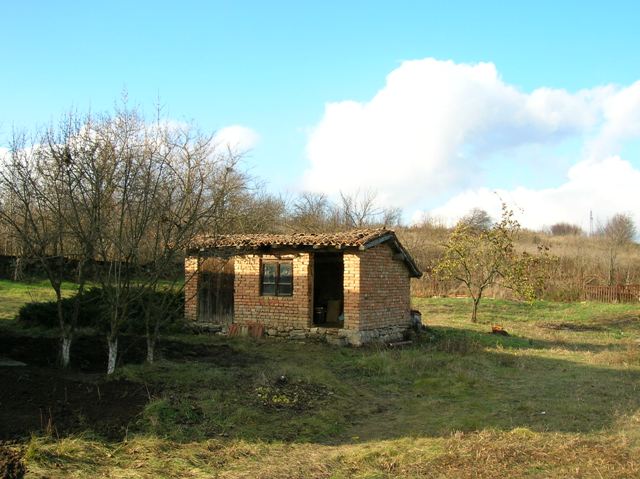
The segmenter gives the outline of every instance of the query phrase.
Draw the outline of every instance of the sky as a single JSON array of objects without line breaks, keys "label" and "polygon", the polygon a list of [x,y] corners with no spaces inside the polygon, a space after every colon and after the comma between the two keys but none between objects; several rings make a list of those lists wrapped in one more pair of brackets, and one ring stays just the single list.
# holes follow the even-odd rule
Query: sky
[{"label": "sky", "polygon": [[167,117],[176,122],[193,122],[206,131],[216,131],[219,141],[245,152],[244,166],[255,176],[264,180],[267,190],[290,197],[304,190],[335,195],[375,190],[382,206],[402,208],[406,223],[431,217],[451,222],[478,206],[497,216],[502,200],[514,209],[525,227],[543,228],[564,220],[590,230],[590,212],[598,225],[617,212],[631,214],[640,226],[640,3],[629,1],[444,2],[416,1],[297,1],[65,2],[0,0],[0,148],[6,148],[13,129],[34,129],[55,121],[68,110],[108,111],[126,90],[129,100],[151,114],[158,101]]}]

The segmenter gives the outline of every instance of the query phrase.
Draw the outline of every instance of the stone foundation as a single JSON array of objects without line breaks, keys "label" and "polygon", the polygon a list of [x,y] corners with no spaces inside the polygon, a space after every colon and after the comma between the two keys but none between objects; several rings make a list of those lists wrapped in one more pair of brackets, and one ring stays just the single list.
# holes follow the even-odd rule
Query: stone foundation
[{"label": "stone foundation", "polygon": [[363,331],[348,329],[317,327],[309,328],[269,328],[265,330],[266,336],[285,339],[298,340],[310,339],[323,340],[330,344],[341,345],[361,346],[370,343],[388,343],[403,340],[409,331],[407,327],[401,326],[390,326],[372,330],[365,330]]}]

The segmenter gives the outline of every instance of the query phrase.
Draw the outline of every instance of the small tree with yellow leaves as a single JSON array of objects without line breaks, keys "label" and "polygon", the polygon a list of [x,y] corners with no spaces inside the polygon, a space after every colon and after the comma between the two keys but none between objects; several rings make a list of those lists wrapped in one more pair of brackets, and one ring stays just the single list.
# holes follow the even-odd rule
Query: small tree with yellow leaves
[{"label": "small tree with yellow leaves", "polygon": [[515,251],[514,242],[521,228],[512,211],[503,202],[501,219],[487,229],[475,228],[466,221],[459,222],[444,245],[445,251],[442,258],[434,269],[436,276],[443,279],[460,281],[467,289],[473,301],[471,321],[477,323],[477,310],[486,288],[495,284],[499,284],[514,291],[522,298],[532,301],[544,284],[544,266],[548,261],[547,247],[539,245],[537,256],[525,252],[519,253]]}]

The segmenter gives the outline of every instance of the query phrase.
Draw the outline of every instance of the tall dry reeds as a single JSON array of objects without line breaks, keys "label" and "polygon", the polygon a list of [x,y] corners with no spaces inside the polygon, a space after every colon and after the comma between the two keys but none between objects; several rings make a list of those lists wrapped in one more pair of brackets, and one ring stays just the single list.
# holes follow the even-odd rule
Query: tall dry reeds
[{"label": "tall dry reeds", "polygon": [[[516,243],[518,250],[535,253],[540,243],[549,246],[550,252],[556,259],[547,273],[547,279],[544,289],[539,293],[542,299],[558,301],[577,301],[583,299],[585,285],[630,284],[640,284],[640,244],[636,243],[627,244],[616,251],[615,264],[611,265],[611,244],[603,236],[565,235],[553,235],[549,233],[523,230]],[[428,221],[418,226],[402,229],[397,232],[400,239],[416,260],[424,273],[423,277],[412,282],[412,294],[419,297],[464,295],[464,290],[454,281],[438,281],[431,273],[444,251],[443,244],[451,231],[442,222]],[[489,296],[500,298],[511,298],[511,293],[498,286],[488,291]]]}]

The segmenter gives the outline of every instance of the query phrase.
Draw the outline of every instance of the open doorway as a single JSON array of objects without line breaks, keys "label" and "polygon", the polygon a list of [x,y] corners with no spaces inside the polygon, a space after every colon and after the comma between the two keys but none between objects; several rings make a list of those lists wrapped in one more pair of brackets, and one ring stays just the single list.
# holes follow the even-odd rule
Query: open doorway
[{"label": "open doorway", "polygon": [[313,324],[317,327],[326,327],[339,328],[343,327],[344,322],[343,317],[344,293],[343,284],[344,268],[343,253],[316,253],[314,256],[313,305],[314,303],[313,318]]}]

